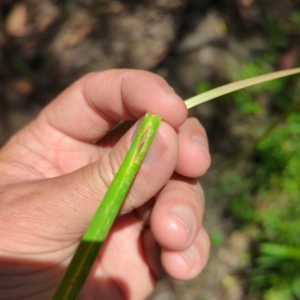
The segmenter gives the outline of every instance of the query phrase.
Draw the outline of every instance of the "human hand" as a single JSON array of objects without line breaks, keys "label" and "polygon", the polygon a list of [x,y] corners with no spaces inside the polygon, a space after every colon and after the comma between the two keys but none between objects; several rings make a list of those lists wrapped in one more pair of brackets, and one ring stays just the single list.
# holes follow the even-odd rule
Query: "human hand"
[{"label": "human hand", "polygon": [[[157,279],[166,273],[175,278],[184,280],[195,277],[205,265],[209,252],[209,239],[201,223],[204,209],[204,195],[196,178],[204,174],[209,166],[210,161],[205,131],[196,119],[189,118],[184,104],[163,79],[146,71],[113,70],[87,75],[76,82],[61,94],[42,111],[36,119],[10,139],[0,152],[0,299],[50,299],[61,279],[82,236],[130,145],[138,124],[131,125],[147,112],[158,114],[163,120],[121,210],[84,286],[79,299],[143,299],[151,292]],[[128,121],[121,126],[115,127],[120,121]]]}]

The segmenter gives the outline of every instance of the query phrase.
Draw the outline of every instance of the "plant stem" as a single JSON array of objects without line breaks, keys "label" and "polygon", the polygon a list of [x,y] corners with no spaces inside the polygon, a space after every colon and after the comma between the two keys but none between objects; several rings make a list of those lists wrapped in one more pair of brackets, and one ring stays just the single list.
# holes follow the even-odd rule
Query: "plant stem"
[{"label": "plant stem", "polygon": [[159,126],[161,119],[159,116],[147,113],[142,122],[131,146],[124,159],[119,169],[107,191],[100,205],[86,231],[68,268],[52,300],[75,300],[78,296],[83,285],[98,254],[99,250],[105,239],[131,186],[137,172]]},{"label": "plant stem", "polygon": [[188,109],[189,109],[205,102],[209,101],[226,94],[248,87],[265,82],[272,80],[281,78],[299,73],[300,73],[300,68],[296,68],[290,69],[274,72],[269,74],[262,75],[247,79],[227,84],[213,89],[185,100],[185,103]]}]

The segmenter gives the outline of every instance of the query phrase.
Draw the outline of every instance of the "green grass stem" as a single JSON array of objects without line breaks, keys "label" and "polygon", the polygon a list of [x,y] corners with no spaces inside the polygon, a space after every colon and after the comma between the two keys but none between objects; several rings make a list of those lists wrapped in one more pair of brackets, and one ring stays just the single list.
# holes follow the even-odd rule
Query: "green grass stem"
[{"label": "green grass stem", "polygon": [[131,146],[111,184],[108,189],[100,205],[86,231],[68,268],[52,300],[75,300],[78,296],[102,245],[110,229],[131,186],[137,172],[149,147],[162,118],[158,116],[149,113],[145,115]]}]

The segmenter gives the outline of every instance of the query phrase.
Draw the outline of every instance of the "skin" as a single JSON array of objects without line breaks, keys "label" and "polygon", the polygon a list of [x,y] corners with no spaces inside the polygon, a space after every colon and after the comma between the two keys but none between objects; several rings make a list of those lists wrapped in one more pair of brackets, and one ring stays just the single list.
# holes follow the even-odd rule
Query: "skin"
[{"label": "skin", "polygon": [[[196,178],[204,174],[210,165],[210,159],[205,131],[196,119],[187,117],[187,111],[183,102],[163,79],[149,72],[132,70],[112,70],[86,75],[63,92],[42,111],[36,119],[12,137],[0,152],[0,299],[50,299],[62,277],[79,241],[130,145],[138,124],[137,120],[148,111],[162,116],[163,120],[115,223],[83,289],[79,299],[143,299],[153,290],[156,280],[167,274],[177,279],[188,280],[198,275],[206,264],[209,253],[209,239],[202,225],[202,218],[204,211],[204,194]],[[121,121],[127,121],[120,126],[114,127]]]}]

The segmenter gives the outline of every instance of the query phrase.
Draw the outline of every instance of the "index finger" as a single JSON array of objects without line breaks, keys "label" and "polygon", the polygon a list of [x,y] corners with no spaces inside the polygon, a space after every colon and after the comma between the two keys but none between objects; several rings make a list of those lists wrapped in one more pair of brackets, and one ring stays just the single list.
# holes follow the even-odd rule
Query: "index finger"
[{"label": "index finger", "polygon": [[45,121],[52,127],[77,140],[85,142],[93,142],[100,139],[104,136],[120,121],[137,119],[141,117],[147,112],[158,114],[168,123],[175,128],[179,127],[185,120],[187,116],[187,110],[185,104],[174,92],[167,82],[159,76],[149,72],[137,70],[125,70],[113,70],[89,74],[80,79],[68,88],[43,110],[39,117],[41,121]]}]

